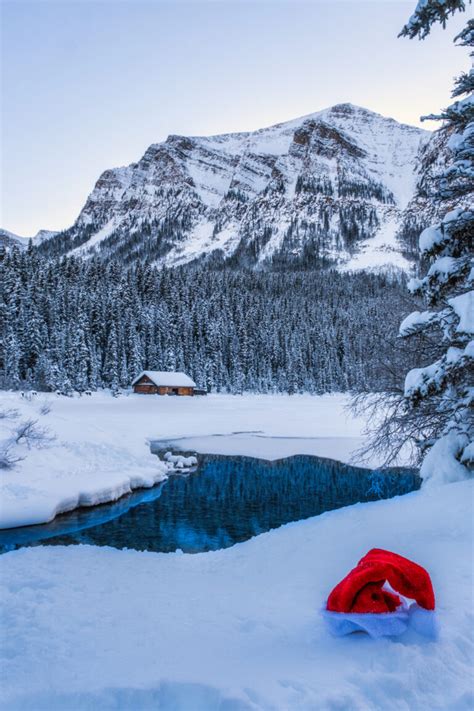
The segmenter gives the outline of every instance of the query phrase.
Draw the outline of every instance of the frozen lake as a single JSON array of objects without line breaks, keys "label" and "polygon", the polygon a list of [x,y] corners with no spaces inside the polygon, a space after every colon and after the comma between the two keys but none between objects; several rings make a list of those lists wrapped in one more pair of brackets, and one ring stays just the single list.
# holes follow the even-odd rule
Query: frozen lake
[{"label": "frozen lake", "polygon": [[361,447],[361,438],[356,436],[291,436],[268,434],[262,431],[239,431],[229,433],[176,437],[151,443],[152,451],[158,452],[168,447],[174,451],[189,451],[206,454],[223,455],[241,455],[266,460],[276,460],[299,455],[311,455],[323,458],[335,459],[340,462],[348,462],[353,454]]}]

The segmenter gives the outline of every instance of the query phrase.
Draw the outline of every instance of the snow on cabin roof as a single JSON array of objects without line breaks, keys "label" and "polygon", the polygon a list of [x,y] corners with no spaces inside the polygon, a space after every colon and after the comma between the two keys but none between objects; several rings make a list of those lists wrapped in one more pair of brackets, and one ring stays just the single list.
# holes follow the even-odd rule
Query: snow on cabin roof
[{"label": "snow on cabin roof", "polygon": [[155,371],[146,370],[141,372],[139,376],[132,381],[132,386],[136,384],[143,376],[147,376],[156,386],[183,387],[196,387],[196,383],[188,376],[182,372]]}]

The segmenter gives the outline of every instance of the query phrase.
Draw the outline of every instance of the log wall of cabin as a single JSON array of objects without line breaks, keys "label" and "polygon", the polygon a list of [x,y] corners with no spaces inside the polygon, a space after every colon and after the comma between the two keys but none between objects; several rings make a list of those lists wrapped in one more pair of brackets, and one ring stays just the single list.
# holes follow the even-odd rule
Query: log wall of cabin
[{"label": "log wall of cabin", "polygon": [[194,396],[194,388],[189,386],[183,387],[161,386],[156,386],[148,377],[144,376],[140,381],[133,386],[134,393],[149,394],[154,394],[165,395],[173,393],[174,390],[178,396]]},{"label": "log wall of cabin", "polygon": [[178,395],[188,396],[192,396],[194,395],[194,391],[193,387],[179,387],[178,390]]},{"label": "log wall of cabin", "polygon": [[143,383],[139,383],[135,384],[133,389],[135,393],[150,394],[157,394],[160,390],[153,384]]}]

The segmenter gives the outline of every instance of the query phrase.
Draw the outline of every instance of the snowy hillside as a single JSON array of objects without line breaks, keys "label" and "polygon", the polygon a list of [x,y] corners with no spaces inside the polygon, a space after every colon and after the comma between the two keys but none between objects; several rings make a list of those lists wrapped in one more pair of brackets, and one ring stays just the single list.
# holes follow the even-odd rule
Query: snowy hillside
[{"label": "snowy hillside", "polygon": [[[238,264],[255,265],[268,259],[297,261],[316,260],[344,265],[348,268],[380,267],[388,263],[404,268],[409,266],[397,237],[404,210],[415,194],[420,173],[421,157],[431,134],[350,104],[341,104],[310,115],[253,132],[204,137],[169,136],[165,142],[151,145],[137,164],[104,171],[73,227],[55,239],[49,247],[60,253],[115,255],[126,261],[146,258],[172,266],[214,254]],[[361,258],[369,250],[369,260]]]}]

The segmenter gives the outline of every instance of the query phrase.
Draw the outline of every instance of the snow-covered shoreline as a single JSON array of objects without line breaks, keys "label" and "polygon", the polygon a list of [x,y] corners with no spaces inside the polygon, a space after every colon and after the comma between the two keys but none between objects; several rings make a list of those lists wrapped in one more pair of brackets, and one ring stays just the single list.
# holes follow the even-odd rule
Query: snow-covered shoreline
[{"label": "snow-covered shoreline", "polygon": [[[348,507],[268,532],[229,549],[197,555],[165,554],[83,546],[27,548],[0,556],[3,609],[2,684],[2,710],[71,711],[98,709],[185,711],[347,711],[447,711],[471,711],[473,700],[471,683],[473,554],[472,543],[473,480],[424,490],[393,499]],[[428,640],[409,630],[398,638],[373,640],[364,635],[332,638],[319,612],[330,590],[369,549],[375,546],[397,551],[427,568],[433,581],[440,632],[437,640]]]},{"label": "snow-covered shoreline", "polygon": [[[41,449],[24,449],[25,459],[11,469],[3,471],[0,481],[0,529],[49,522],[60,512],[115,500],[137,488],[150,487],[166,478],[167,467],[150,453],[150,442],[156,440],[189,442],[189,446],[201,452],[251,455],[269,459],[299,453],[328,457],[347,462],[362,443],[363,420],[351,417],[345,409],[350,398],[342,393],[320,396],[300,395],[214,395],[191,398],[162,397],[130,394],[115,398],[106,392],[71,398],[41,394],[25,400],[18,392],[3,392],[1,398],[3,408],[19,410],[18,420],[35,419],[55,437]],[[52,409],[42,416],[40,410],[45,403]]]}]

